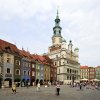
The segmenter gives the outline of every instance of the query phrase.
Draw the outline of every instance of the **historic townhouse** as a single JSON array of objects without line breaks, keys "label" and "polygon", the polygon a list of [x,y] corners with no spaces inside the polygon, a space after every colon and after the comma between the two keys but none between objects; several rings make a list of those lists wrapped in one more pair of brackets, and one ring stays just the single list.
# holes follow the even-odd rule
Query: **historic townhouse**
[{"label": "historic townhouse", "polygon": [[19,53],[19,49],[18,51],[18,54],[14,56],[14,82],[16,82],[16,84],[20,83],[21,79],[21,60],[22,58]]},{"label": "historic townhouse", "polygon": [[0,48],[0,89],[2,85],[2,83],[3,75],[2,77],[3,73],[3,53],[1,49],[1,45]]},{"label": "historic townhouse", "polygon": [[1,67],[2,75],[2,84],[6,86],[4,87],[8,86],[7,87],[12,85],[12,82],[14,82],[14,62],[15,56],[19,55],[17,47],[13,44],[7,42],[3,40],[0,40],[0,50],[1,54],[0,52],[1,56],[1,63],[3,64],[0,65],[2,68]]},{"label": "historic townhouse", "polygon": [[[50,80],[51,83],[56,81],[57,79],[57,70],[56,66],[54,66],[53,60],[52,60],[46,55],[42,56],[46,59],[46,64],[47,62],[48,67],[47,67],[49,72],[44,72],[46,73],[50,73],[48,76],[50,75],[50,78],[49,76]],[[45,76],[47,76],[46,74]],[[48,80],[48,79],[47,78],[47,80]]]},{"label": "historic townhouse", "polygon": [[31,63],[31,57],[28,55],[30,55],[29,52],[28,52],[24,50],[20,50],[20,56],[22,56],[21,63],[21,85],[24,86],[26,86],[29,82],[30,84],[30,77]]},{"label": "historic townhouse", "polygon": [[46,82],[50,81],[50,64],[46,62],[44,62],[44,81]]},{"label": "historic townhouse", "polygon": [[87,68],[89,69],[89,80],[91,80],[95,79],[95,69],[96,68],[92,67]]},{"label": "historic townhouse", "polygon": [[97,66],[95,69],[95,78],[99,80],[100,80],[100,66]]},{"label": "historic townhouse", "polygon": [[98,73],[98,68],[96,67],[83,66],[80,66],[80,75],[81,79],[89,79],[87,80],[92,81],[96,78],[97,78],[96,75],[97,77],[96,71],[96,69]]},{"label": "historic townhouse", "polygon": [[60,20],[58,15],[58,11],[57,14],[55,21],[55,25],[53,29],[52,44],[53,45],[49,47],[48,55],[54,62],[54,64],[57,68],[57,80],[60,81],[64,82],[65,83],[70,82],[75,80],[79,80],[80,78],[80,64],[78,60],[79,56],[78,55],[79,49],[77,48],[75,48],[73,52],[73,45],[71,39],[68,44],[67,46],[66,40],[62,37],[61,32],[62,28],[60,26]]},{"label": "historic townhouse", "polygon": [[88,66],[80,66],[80,78],[83,79],[89,79],[89,70]]},{"label": "historic townhouse", "polygon": [[38,61],[41,63],[40,66],[40,83],[43,84],[44,80],[44,64],[45,58],[44,60],[43,56],[39,55],[36,57],[38,57]]},{"label": "historic townhouse", "polygon": [[37,55],[34,55],[36,59],[36,85],[39,81],[42,85],[44,80],[43,73],[44,75],[43,69],[44,71],[44,66],[41,60],[41,56],[36,54]]},{"label": "historic townhouse", "polygon": [[32,57],[31,61],[31,69],[30,73],[31,79],[31,84],[32,86],[34,82],[35,84],[36,76],[36,59],[34,54],[30,56]]}]

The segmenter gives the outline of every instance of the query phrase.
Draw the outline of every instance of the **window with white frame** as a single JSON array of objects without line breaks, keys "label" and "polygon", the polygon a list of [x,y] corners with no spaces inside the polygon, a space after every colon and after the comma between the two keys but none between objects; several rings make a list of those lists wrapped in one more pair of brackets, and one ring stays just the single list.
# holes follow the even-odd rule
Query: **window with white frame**
[{"label": "window with white frame", "polygon": [[20,65],[20,61],[18,60],[16,60],[16,65]]},{"label": "window with white frame", "polygon": [[15,71],[16,75],[20,75],[20,70],[18,69],[16,69],[16,73]]},{"label": "window with white frame", "polygon": [[33,70],[32,72],[32,76],[35,76],[35,72]]},{"label": "window with white frame", "polygon": [[7,73],[10,74],[11,72],[10,68],[7,68]]},{"label": "window with white frame", "polygon": [[32,68],[35,68],[35,64],[32,64]]}]

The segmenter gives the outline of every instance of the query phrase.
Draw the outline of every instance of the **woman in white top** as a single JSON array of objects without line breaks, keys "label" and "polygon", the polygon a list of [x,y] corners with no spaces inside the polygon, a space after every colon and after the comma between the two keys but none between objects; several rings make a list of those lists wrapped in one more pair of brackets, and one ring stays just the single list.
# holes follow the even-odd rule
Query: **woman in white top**
[{"label": "woman in white top", "polygon": [[40,83],[38,83],[37,86],[37,91],[41,90],[40,89]]},{"label": "woman in white top", "polygon": [[59,95],[60,89],[60,85],[57,83],[56,87],[57,95]]}]

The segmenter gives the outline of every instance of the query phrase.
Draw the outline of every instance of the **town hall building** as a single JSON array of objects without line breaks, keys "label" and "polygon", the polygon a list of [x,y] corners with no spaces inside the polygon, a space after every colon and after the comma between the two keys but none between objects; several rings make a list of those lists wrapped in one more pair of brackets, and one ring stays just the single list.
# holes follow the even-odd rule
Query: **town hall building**
[{"label": "town hall building", "polygon": [[77,48],[76,47],[73,51],[73,45],[71,39],[68,44],[65,39],[63,37],[61,33],[62,27],[61,29],[60,23],[60,19],[58,15],[58,11],[57,10],[57,15],[55,21],[55,26],[53,28],[52,44],[48,49],[48,53],[47,53],[50,58],[53,59],[54,63],[54,64],[57,68],[57,81],[61,81],[65,83],[77,81],[80,79],[80,64],[78,60],[79,58],[79,54],[78,56],[79,49]]}]

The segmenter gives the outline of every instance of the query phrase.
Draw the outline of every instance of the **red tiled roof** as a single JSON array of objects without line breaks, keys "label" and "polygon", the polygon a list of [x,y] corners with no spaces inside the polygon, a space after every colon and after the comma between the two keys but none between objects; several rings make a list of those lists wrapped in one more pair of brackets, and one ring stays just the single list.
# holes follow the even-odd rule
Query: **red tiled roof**
[{"label": "red tiled roof", "polygon": [[16,45],[10,43],[0,39],[0,51],[3,52],[14,53],[18,53],[16,54],[20,53],[18,51],[18,47],[17,49]]},{"label": "red tiled roof", "polygon": [[81,69],[87,69],[89,67],[87,66],[80,66]]},{"label": "red tiled roof", "polygon": [[25,57],[30,60],[32,60],[32,55],[28,52],[24,50],[19,50],[20,56]]},{"label": "red tiled roof", "polygon": [[100,68],[100,66],[96,66],[98,67],[94,67],[96,68]]}]

